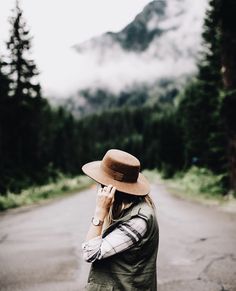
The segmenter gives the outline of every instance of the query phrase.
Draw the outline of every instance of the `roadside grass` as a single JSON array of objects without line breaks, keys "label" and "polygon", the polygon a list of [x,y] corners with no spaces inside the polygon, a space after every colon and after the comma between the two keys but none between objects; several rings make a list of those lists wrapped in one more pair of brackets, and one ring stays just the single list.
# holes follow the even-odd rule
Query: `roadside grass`
[{"label": "roadside grass", "polygon": [[[170,192],[175,195],[183,198],[201,202],[207,204],[222,204],[229,201],[236,201],[232,194],[228,195],[224,195],[224,190],[222,182],[224,177],[221,175],[214,175],[213,173],[206,169],[194,166],[186,172],[179,172],[174,175],[174,177],[168,179],[164,178],[166,174],[156,170],[144,170],[143,173],[148,179],[152,183],[160,182],[164,183]],[[70,178],[61,175],[57,181],[41,186],[34,186],[24,190],[20,194],[12,193],[8,193],[4,196],[0,196],[0,212],[11,208],[16,208],[16,207],[34,204],[42,201],[64,196],[86,188],[93,184],[93,181],[88,177],[83,175]]]},{"label": "roadside grass", "polygon": [[144,175],[153,183],[157,182],[161,182],[165,184],[170,192],[175,195],[183,198],[201,202],[208,204],[223,204],[225,201],[234,200],[233,195],[224,195],[225,191],[223,185],[224,175],[215,175],[210,171],[204,168],[199,168],[193,165],[188,171],[184,172],[179,172],[175,174],[172,178],[163,178],[164,174],[163,174],[157,170],[153,170],[151,171],[147,170],[143,171]]},{"label": "roadside grass", "polygon": [[142,171],[142,174],[147,178],[150,183],[154,183],[160,181],[160,180],[165,181],[162,178],[161,172],[160,171],[156,169],[150,170],[145,169],[145,170]]},{"label": "roadside grass", "polygon": [[69,178],[61,175],[60,179],[55,182],[50,183],[46,185],[40,186],[34,186],[24,190],[18,194],[12,193],[8,193],[4,196],[0,196],[0,211],[6,210],[10,208],[15,208],[21,206],[29,205],[46,200],[55,198],[60,196],[64,196],[72,193],[86,188],[92,184],[92,180],[86,176],[77,176],[73,178]]}]

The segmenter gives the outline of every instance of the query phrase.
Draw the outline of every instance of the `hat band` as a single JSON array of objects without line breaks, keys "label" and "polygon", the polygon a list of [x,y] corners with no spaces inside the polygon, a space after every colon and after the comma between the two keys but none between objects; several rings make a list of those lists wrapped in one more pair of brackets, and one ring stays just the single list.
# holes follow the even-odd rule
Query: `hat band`
[{"label": "hat band", "polygon": [[134,178],[134,175],[130,176],[132,175],[125,175],[125,174],[114,170],[108,167],[103,163],[101,163],[101,167],[104,172],[105,172],[115,180],[123,182],[129,182],[133,183],[137,181],[136,174]]}]

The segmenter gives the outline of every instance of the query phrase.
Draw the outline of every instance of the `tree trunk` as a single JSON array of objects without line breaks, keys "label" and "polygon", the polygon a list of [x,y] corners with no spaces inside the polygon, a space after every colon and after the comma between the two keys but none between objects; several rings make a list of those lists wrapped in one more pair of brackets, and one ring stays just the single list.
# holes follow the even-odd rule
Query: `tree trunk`
[{"label": "tree trunk", "polygon": [[224,101],[223,112],[226,122],[228,138],[228,158],[229,166],[230,188],[236,192],[236,19],[235,15],[236,9],[236,0],[222,0],[221,20],[222,38],[222,69],[224,85],[226,90],[226,96]]}]

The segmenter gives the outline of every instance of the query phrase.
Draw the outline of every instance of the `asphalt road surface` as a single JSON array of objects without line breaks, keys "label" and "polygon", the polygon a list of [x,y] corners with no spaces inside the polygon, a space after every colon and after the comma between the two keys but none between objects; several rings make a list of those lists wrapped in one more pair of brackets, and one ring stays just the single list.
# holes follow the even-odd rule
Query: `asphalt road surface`
[{"label": "asphalt road surface", "polygon": [[[81,254],[81,244],[85,236],[94,208],[96,188],[90,189],[69,197],[61,199],[36,207],[26,207],[8,211],[0,216],[0,291],[67,291],[84,290],[90,264],[83,262]],[[156,204],[160,230],[160,245],[158,257],[158,291],[236,291],[236,214],[224,212],[213,207],[209,207],[182,200],[171,196],[162,184],[152,185],[152,195]]]}]

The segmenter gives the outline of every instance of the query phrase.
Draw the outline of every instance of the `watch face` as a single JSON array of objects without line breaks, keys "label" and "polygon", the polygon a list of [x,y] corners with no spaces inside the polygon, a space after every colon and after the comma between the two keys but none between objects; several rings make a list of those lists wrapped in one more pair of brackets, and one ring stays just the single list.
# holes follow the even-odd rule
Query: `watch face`
[{"label": "watch face", "polygon": [[98,226],[100,222],[98,218],[94,217],[92,222],[94,222],[92,223],[96,226]]}]

